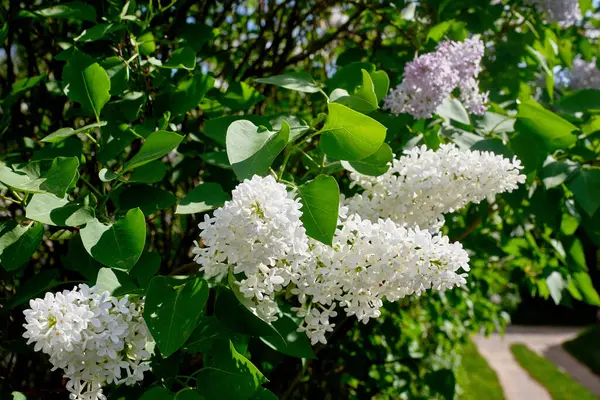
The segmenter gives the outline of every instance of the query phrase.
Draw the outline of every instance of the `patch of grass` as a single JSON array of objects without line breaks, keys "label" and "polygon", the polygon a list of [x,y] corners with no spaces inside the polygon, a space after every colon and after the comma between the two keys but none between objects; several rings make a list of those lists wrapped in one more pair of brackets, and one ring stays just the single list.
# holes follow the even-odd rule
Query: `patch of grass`
[{"label": "patch of grass", "polygon": [[579,336],[572,340],[565,342],[563,346],[573,357],[590,368],[595,374],[600,374],[600,326],[593,326],[583,331]]},{"label": "patch of grass", "polygon": [[534,379],[544,387],[545,387],[553,400],[597,400],[598,398],[586,388],[574,380],[573,378],[559,370],[557,366],[528,348],[528,347],[522,344],[512,344],[511,351],[517,361],[529,374]]},{"label": "patch of grass", "polygon": [[495,371],[491,369],[487,362],[479,353],[475,345],[470,340],[463,350],[461,367],[457,375],[457,380],[462,390],[460,397],[461,400],[479,400],[483,399],[490,400],[504,400],[503,391]]}]

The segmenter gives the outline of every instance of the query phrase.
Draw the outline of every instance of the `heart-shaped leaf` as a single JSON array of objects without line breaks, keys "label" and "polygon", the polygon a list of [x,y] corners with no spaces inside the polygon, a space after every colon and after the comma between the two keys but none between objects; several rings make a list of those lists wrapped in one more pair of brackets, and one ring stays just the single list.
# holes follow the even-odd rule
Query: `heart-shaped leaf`
[{"label": "heart-shaped leaf", "polygon": [[34,222],[26,226],[22,226],[15,221],[12,220],[0,223],[0,264],[8,271],[17,269],[27,262],[36,250],[41,242],[44,230],[43,224]]},{"label": "heart-shaped leaf", "polygon": [[332,245],[332,240],[336,229],[339,209],[340,194],[337,182],[333,177],[325,175],[319,175],[317,178],[299,187],[298,191],[302,204],[302,214],[301,219],[306,230],[307,235],[328,245]]},{"label": "heart-shaped leaf", "polygon": [[331,102],[328,106],[329,113],[326,121],[321,131],[322,135],[320,145],[324,152],[328,155],[339,160],[356,161],[367,157],[376,152],[382,145],[386,135],[387,128],[375,120],[365,115],[351,109],[343,105]]},{"label": "heart-shaped leaf", "polygon": [[186,195],[179,203],[174,214],[189,214],[205,212],[216,208],[224,204],[224,202],[230,200],[230,196],[226,193],[225,193],[220,185],[216,183],[207,182],[199,185]]},{"label": "heart-shaped leaf", "polygon": [[136,263],[141,255],[144,248],[146,236],[146,226],[144,216],[141,210],[136,208],[128,212],[125,216],[112,224],[106,225],[95,219],[88,223],[81,231],[81,236],[83,244],[88,253],[95,259],[103,264],[113,268],[127,270],[131,269]]},{"label": "heart-shaped leaf", "polygon": [[26,207],[26,217],[30,219],[50,225],[59,226],[80,226],[92,221],[95,217],[94,206],[85,203],[85,201],[71,202],[66,199],[62,199],[50,194],[34,194]]},{"label": "heart-shaped leaf", "polygon": [[288,142],[290,130],[288,123],[282,123],[282,129],[278,132],[272,132],[266,129],[260,129],[251,122],[244,120],[232,122],[227,131],[226,144],[228,159],[235,173],[239,180],[249,179],[254,175],[261,175],[265,173],[271,165],[279,153],[284,149]]}]

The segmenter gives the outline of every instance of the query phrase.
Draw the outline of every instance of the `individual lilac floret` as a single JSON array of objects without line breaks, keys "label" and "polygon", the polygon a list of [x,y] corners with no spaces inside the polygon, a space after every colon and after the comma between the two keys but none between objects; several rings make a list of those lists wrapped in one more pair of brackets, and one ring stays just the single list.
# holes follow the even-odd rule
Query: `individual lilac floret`
[{"label": "individual lilac floret", "polygon": [[486,109],[487,93],[480,93],[477,77],[481,70],[480,64],[484,54],[484,43],[478,39],[468,39],[463,42],[446,41],[440,44],[435,52],[422,55],[406,65],[402,83],[394,89],[390,93],[384,100],[384,108],[390,110],[393,114],[407,113],[412,115],[416,118],[429,118],[436,110],[451,94],[454,89],[460,88],[460,97],[466,108],[475,114],[481,115]]}]

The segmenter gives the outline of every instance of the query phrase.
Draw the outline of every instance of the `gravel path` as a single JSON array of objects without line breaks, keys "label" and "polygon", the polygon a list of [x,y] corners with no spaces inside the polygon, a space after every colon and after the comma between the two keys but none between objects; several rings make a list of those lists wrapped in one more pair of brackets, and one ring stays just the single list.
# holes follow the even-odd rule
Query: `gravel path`
[{"label": "gravel path", "polygon": [[522,343],[526,345],[532,350],[545,357],[555,363],[592,392],[600,396],[600,378],[594,374],[585,366],[580,363],[562,348],[562,343],[577,336],[583,328],[559,327],[536,327],[510,326],[503,337],[498,334],[494,334],[486,338],[478,336],[473,339],[480,353],[488,362],[491,368],[495,370],[502,386],[507,400],[552,400],[546,390],[529,376],[527,372],[521,368],[510,352],[510,345],[517,343]]}]

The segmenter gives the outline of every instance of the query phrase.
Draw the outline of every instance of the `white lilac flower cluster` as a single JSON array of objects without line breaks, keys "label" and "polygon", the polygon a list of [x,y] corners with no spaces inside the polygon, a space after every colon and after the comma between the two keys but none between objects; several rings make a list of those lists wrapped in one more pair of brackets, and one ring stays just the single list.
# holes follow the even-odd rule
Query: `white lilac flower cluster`
[{"label": "white lilac flower cluster", "polygon": [[36,299],[30,301],[30,308],[24,311],[26,321],[24,337],[28,340],[28,344],[35,343],[34,349],[48,354],[54,370],[61,368],[68,381],[66,385],[71,400],[106,400],[101,387],[110,383],[131,385],[143,379],[144,372],[150,369],[149,362],[150,353],[144,348],[152,340],[143,318],[143,301],[130,301],[126,295],[119,300],[100,289],[82,284],[73,289],[55,293],[46,293],[45,297]]},{"label": "white lilac flower cluster", "polygon": [[473,37],[462,42],[445,41],[440,44],[435,52],[421,55],[406,65],[402,82],[384,98],[384,109],[390,110],[393,114],[407,113],[417,118],[429,118],[436,110],[451,94],[456,88],[460,88],[460,98],[466,108],[475,114],[482,114],[486,109],[485,104],[488,100],[488,94],[480,92],[477,78],[481,70],[480,64],[484,54],[484,45],[482,41]]},{"label": "white lilac flower cluster", "polygon": [[444,144],[435,152],[423,146],[411,149],[398,159],[394,159],[388,171],[380,176],[374,177],[351,173],[351,180],[365,190],[361,193],[344,200],[344,205],[349,208],[349,213],[358,213],[365,218],[374,222],[381,218],[389,218],[399,225],[410,228],[417,227],[435,232],[444,224],[443,214],[455,211],[470,203],[477,203],[501,193],[514,191],[520,183],[524,183],[526,177],[520,173],[522,166],[515,157],[512,161],[490,152],[464,151],[451,144]]},{"label": "white lilac flower cluster", "polygon": [[305,331],[313,344],[320,342],[326,344],[326,333],[332,331],[334,325],[328,320],[337,314],[334,310],[337,302],[348,316],[354,316],[363,323],[380,316],[384,298],[392,302],[413,294],[419,295],[427,289],[444,290],[465,284],[469,258],[460,243],[450,243],[448,237],[432,234],[426,230],[403,228],[389,219],[372,222],[354,214],[343,220],[340,228],[336,230],[332,247],[316,241],[311,243],[313,257],[301,266],[294,280],[296,287],[291,291],[298,296],[301,307],[296,308],[299,316],[305,319],[299,331]]},{"label": "white lilac flower cluster", "polygon": [[600,71],[597,66],[596,62],[596,58],[594,58],[589,62],[587,62],[580,57],[578,57],[573,61],[572,70],[568,77],[568,84],[570,88],[575,90],[586,89],[600,89]]},{"label": "white lilac flower cluster", "polygon": [[276,294],[287,287],[287,292],[297,296],[299,306],[293,309],[303,321],[299,329],[307,334],[312,343],[326,343],[326,334],[334,329],[331,319],[337,316],[336,307],[341,307],[348,316],[354,316],[365,324],[371,318],[378,318],[384,300],[395,301],[411,294],[419,295],[426,290],[444,290],[463,285],[466,281],[469,257],[460,243],[453,243],[438,232],[445,213],[456,210],[470,202],[478,202],[502,192],[511,191],[525,180],[518,160],[509,160],[488,152],[462,151],[452,145],[443,145],[437,152],[418,147],[392,163],[389,171],[380,177],[367,177],[352,173],[352,180],[364,188],[364,192],[342,201],[332,247],[307,237],[301,222],[301,205],[285,187],[270,176],[263,178],[256,176],[239,184],[232,193],[232,199],[199,224],[201,243],[194,248],[195,258],[207,278],[221,279],[230,273],[243,275],[237,286],[264,320],[273,321],[277,318]]},{"label": "white lilac flower cluster", "polygon": [[578,0],[527,0],[528,3],[535,6],[540,13],[545,13],[549,22],[558,22],[561,27],[569,27],[575,24],[582,19],[582,15]]},{"label": "white lilac flower cluster", "polygon": [[263,318],[270,321],[276,319],[277,309],[274,300],[274,293],[280,290],[288,284],[299,263],[304,261],[308,253],[308,239],[301,221],[300,202],[292,198],[283,184],[276,182],[272,175],[265,178],[254,176],[251,180],[247,180],[237,186],[232,193],[232,200],[214,212],[213,217],[205,216],[204,222],[200,223],[202,247],[196,246],[193,251],[195,255],[194,260],[199,264],[206,277],[221,279],[230,271],[235,274],[243,274],[244,278],[240,282],[240,291],[247,298],[253,301],[256,306],[255,311]]}]

